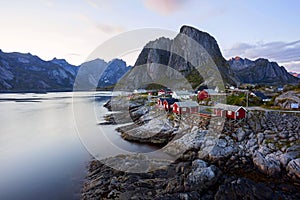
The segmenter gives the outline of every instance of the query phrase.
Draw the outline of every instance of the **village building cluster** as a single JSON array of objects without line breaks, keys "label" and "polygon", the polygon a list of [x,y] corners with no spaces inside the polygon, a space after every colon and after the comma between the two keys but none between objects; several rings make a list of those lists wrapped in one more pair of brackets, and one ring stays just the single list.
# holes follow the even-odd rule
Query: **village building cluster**
[{"label": "village building cluster", "polygon": [[[200,86],[197,91],[191,92],[184,90],[172,91],[171,89],[149,90],[140,89],[134,91],[134,94],[143,94],[148,96],[148,100],[153,102],[157,108],[176,115],[182,115],[193,114],[214,116],[227,118],[233,120],[240,120],[247,117],[247,110],[258,108],[256,106],[265,105],[274,100],[274,95],[282,94],[276,98],[274,104],[278,104],[282,109],[299,109],[300,100],[299,99],[299,93],[295,92],[290,92],[284,93],[283,87],[266,87],[263,89],[257,90],[252,88],[255,87],[247,84],[247,88],[236,88],[232,86],[227,88],[226,91],[221,91],[218,87],[210,88],[204,86]],[[243,103],[230,102],[229,99],[234,100],[238,100]],[[253,100],[258,101],[258,103],[253,107]],[[252,107],[249,107],[249,103],[252,103]],[[224,104],[224,102],[228,102],[230,104]],[[244,106],[237,106],[242,105]]]},{"label": "village building cluster", "polygon": [[[157,92],[157,98],[156,107],[165,111],[173,113],[177,115],[196,114],[208,114],[206,113],[202,113],[201,108],[201,103],[206,100],[208,100],[216,96],[221,96],[225,93],[219,93],[212,89],[203,89],[195,94],[196,93],[191,93],[187,91],[178,91],[164,90],[162,89]],[[247,110],[241,106],[236,106],[219,103],[214,104],[209,107],[213,110],[209,115],[213,116],[224,117],[231,119],[237,120],[238,119],[242,119],[246,117]]]}]

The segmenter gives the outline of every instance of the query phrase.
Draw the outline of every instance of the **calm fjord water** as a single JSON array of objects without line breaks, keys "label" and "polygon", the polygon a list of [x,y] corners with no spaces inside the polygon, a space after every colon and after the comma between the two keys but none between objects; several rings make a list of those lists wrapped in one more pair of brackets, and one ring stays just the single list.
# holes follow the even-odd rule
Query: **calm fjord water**
[{"label": "calm fjord water", "polygon": [[[110,98],[100,94],[95,98],[94,94],[84,93],[77,95],[76,99],[72,99],[72,93],[51,93],[47,94],[0,94],[0,198],[5,200],[14,199],[22,200],[33,199],[79,199],[82,186],[86,172],[87,166],[92,157],[81,142],[76,130],[76,125],[74,119],[72,102],[73,100],[82,107],[95,103],[96,114],[100,119],[107,111],[101,105]],[[136,151],[151,151],[152,147],[127,142],[121,139],[118,133],[114,131],[115,126],[107,126],[104,131],[111,136],[109,140],[114,140],[117,144],[129,150]],[[93,131],[95,127],[86,127],[86,132]],[[93,126],[100,126],[95,123]],[[101,147],[101,140],[99,144]]]}]

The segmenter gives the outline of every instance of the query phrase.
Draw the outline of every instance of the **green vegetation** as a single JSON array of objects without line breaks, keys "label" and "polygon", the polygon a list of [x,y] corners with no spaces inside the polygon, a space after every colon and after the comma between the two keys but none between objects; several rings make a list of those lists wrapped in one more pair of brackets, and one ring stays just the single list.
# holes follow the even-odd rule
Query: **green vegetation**
[{"label": "green vegetation", "polygon": [[296,85],[289,85],[284,87],[284,92],[293,90],[294,91],[300,92],[300,84]]},{"label": "green vegetation", "polygon": [[[235,94],[237,93],[233,94],[229,95],[231,96],[227,96],[227,103],[231,105],[246,106],[247,104],[247,95],[244,93]],[[248,98],[248,106],[259,106],[263,105],[264,102],[257,97],[249,95]],[[266,103],[268,103],[267,101]]]},{"label": "green vegetation", "polygon": [[227,97],[227,103],[231,105],[247,106],[246,105],[246,95],[244,94],[233,94]]}]

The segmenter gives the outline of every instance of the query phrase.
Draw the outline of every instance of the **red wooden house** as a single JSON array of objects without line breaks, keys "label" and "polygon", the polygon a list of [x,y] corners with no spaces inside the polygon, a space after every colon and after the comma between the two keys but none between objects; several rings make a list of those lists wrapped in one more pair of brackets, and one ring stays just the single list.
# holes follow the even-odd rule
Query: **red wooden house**
[{"label": "red wooden house", "polygon": [[193,101],[187,101],[185,102],[175,102],[173,105],[173,112],[177,114],[185,114],[198,113],[199,111],[199,106],[197,102]]},{"label": "red wooden house", "polygon": [[159,107],[163,107],[163,103],[165,99],[166,98],[158,98],[157,101],[157,106]]},{"label": "red wooden house", "polygon": [[165,95],[165,93],[166,95],[165,90],[162,89],[158,91],[158,96]]},{"label": "red wooden house", "polygon": [[179,102],[179,100],[174,98],[168,98],[163,101],[163,105],[166,111],[172,111],[173,107],[173,105],[175,102]]},{"label": "red wooden house", "polygon": [[201,90],[203,91],[198,92],[198,100],[201,101],[205,99],[209,98],[209,93],[205,90]]},{"label": "red wooden house", "polygon": [[229,105],[225,104],[224,104],[219,103],[214,106],[214,113],[216,116],[225,117],[231,119],[242,119],[246,117],[246,113],[247,111],[244,107],[240,106]]}]

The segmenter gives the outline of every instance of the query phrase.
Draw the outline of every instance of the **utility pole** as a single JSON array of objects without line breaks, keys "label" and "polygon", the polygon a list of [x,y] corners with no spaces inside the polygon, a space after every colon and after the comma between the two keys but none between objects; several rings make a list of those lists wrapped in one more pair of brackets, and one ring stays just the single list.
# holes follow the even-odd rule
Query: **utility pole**
[{"label": "utility pole", "polygon": [[246,103],[246,107],[250,106],[249,105],[249,91],[246,91],[246,99],[247,97]]}]

